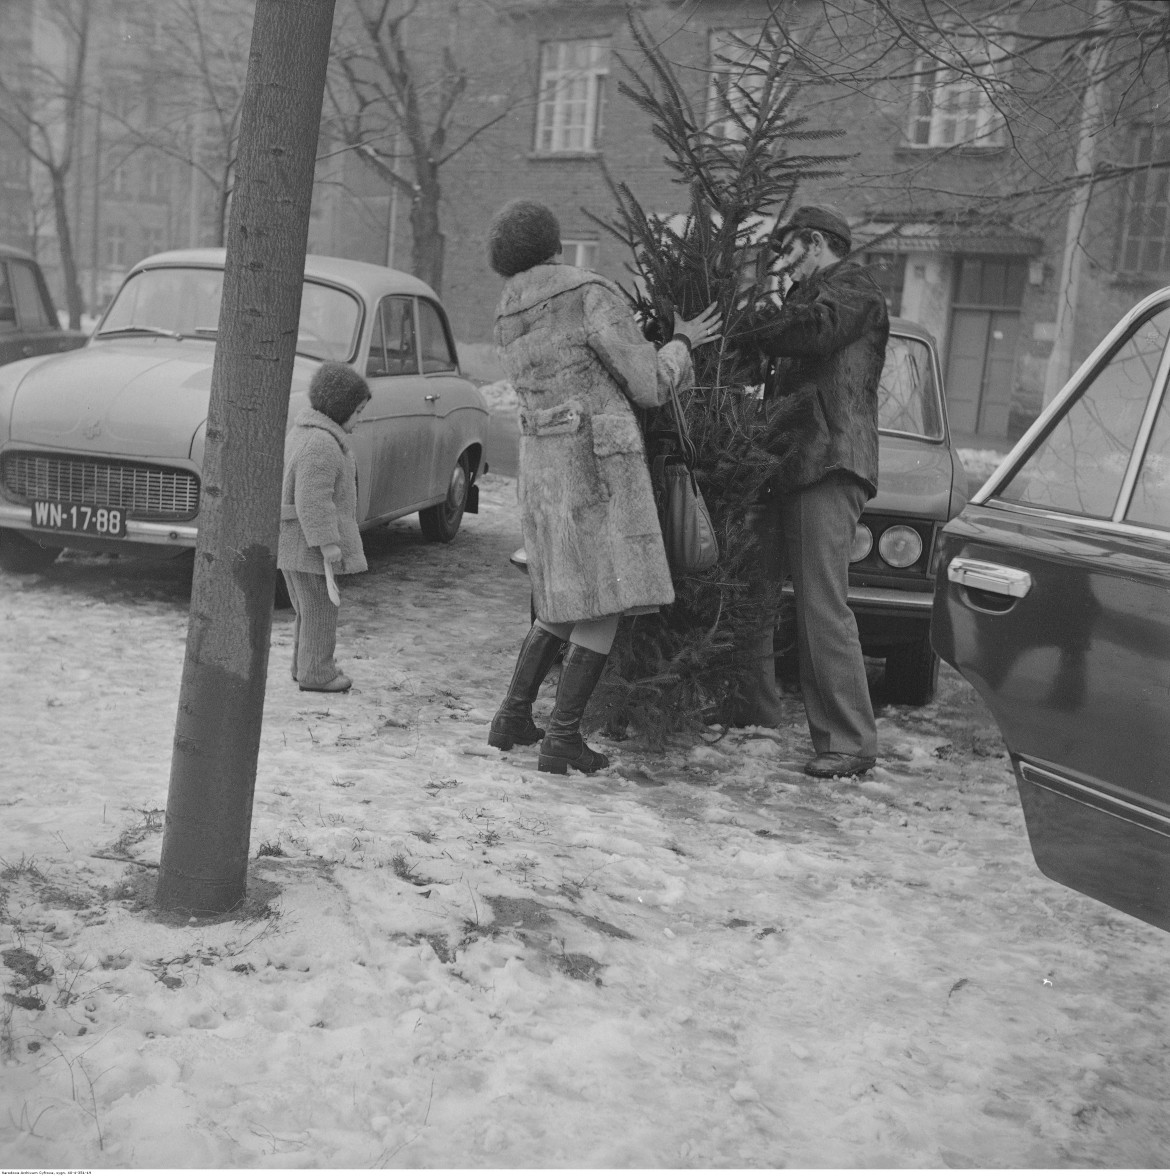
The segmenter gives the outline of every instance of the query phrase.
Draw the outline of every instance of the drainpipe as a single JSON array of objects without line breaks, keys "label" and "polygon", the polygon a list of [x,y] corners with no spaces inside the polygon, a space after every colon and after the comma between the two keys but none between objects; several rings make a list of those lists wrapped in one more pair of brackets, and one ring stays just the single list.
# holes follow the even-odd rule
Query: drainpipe
[{"label": "drainpipe", "polygon": [[1113,0],[1097,0],[1092,27],[1100,30],[1099,38],[1086,55],[1087,82],[1082,104],[1076,155],[1075,174],[1080,180],[1072,196],[1066,227],[1053,347],[1047,365],[1043,399],[1045,405],[1051,402],[1070,375],[1084,251],[1081,244],[1093,187],[1094,136],[1099,128],[1104,92],[1102,72],[1108,53],[1108,35],[1112,28],[1116,7]]}]

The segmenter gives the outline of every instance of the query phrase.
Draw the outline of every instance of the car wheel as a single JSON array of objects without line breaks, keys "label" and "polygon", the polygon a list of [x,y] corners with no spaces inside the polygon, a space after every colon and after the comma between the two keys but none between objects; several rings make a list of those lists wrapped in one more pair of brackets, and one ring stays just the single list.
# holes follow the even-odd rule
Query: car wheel
[{"label": "car wheel", "polygon": [[912,705],[925,705],[931,701],[936,690],[939,667],[939,659],[931,646],[928,629],[920,637],[911,643],[893,647],[887,655],[885,665],[885,695],[890,702]]},{"label": "car wheel", "polygon": [[0,533],[0,568],[8,572],[23,573],[42,571],[52,564],[63,548],[55,546],[43,546],[38,542],[28,538],[19,532],[9,529],[2,529]]},{"label": "car wheel", "polygon": [[471,484],[469,457],[465,452],[459,458],[452,472],[446,496],[442,503],[420,510],[419,517],[422,531],[426,539],[433,542],[450,542],[458,532],[464,512]]}]

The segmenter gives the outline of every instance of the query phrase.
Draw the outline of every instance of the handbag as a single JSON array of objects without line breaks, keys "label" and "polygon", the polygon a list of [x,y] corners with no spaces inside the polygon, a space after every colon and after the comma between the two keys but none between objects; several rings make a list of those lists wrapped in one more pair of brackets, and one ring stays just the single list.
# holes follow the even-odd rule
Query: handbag
[{"label": "handbag", "polygon": [[718,541],[709,511],[694,474],[697,454],[689,433],[676,391],[671,388],[679,454],[658,455],[651,464],[665,552],[672,573],[682,576],[698,574],[715,566],[719,558]]}]

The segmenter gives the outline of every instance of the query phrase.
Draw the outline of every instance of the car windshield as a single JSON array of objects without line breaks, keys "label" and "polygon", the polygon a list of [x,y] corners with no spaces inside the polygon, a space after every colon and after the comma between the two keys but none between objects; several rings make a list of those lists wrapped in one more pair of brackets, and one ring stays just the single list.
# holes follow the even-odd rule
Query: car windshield
[{"label": "car windshield", "polygon": [[[102,321],[98,336],[135,334],[214,338],[218,327],[224,271],[198,267],[159,267],[136,272],[121,288]],[[360,320],[360,304],[350,293],[307,280],[303,287],[297,352],[314,358],[347,361],[353,357]]]},{"label": "car windshield", "polygon": [[936,379],[929,346],[919,338],[890,334],[878,392],[879,428],[883,431],[939,440],[943,438],[942,416]]}]

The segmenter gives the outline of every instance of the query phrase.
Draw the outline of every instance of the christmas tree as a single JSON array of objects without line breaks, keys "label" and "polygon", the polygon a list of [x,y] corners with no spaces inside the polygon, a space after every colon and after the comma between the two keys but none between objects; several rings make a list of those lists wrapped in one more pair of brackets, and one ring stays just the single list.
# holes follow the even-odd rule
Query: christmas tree
[{"label": "christmas tree", "polygon": [[[647,214],[627,184],[609,179],[617,210],[610,219],[592,218],[629,249],[632,281],[623,287],[650,339],[660,343],[672,338],[674,314],[688,320],[716,301],[725,327],[721,341],[695,350],[695,386],[679,398],[696,459],[695,473],[718,534],[721,555],[716,567],[696,576],[675,577],[676,601],[658,613],[633,617],[624,622],[610,657],[610,673],[594,697],[591,716],[615,736],[631,724],[649,736],[700,725],[715,702],[734,695],[739,638],[779,611],[777,584],[763,592],[751,583],[760,557],[753,539],[753,508],[767,485],[781,491],[810,426],[810,405],[793,396],[763,406],[765,361],[745,340],[747,307],[775,295],[768,231],[784,221],[802,183],[837,175],[847,156],[820,151],[817,145],[843,132],[809,127],[807,117],[793,110],[794,86],[784,40],[775,13],[753,43],[731,34],[717,57],[715,101],[704,101],[702,118],[643,23],[632,13],[628,21],[642,60],[618,89],[647,114],[677,183],[685,190],[687,212],[670,218]],[[642,422],[650,458],[679,448],[672,408],[645,414]]]}]

